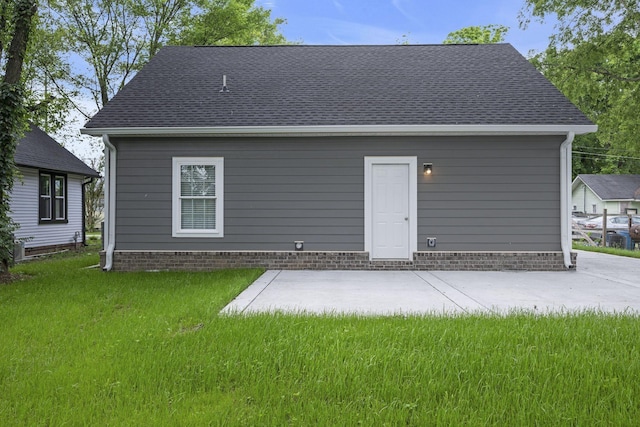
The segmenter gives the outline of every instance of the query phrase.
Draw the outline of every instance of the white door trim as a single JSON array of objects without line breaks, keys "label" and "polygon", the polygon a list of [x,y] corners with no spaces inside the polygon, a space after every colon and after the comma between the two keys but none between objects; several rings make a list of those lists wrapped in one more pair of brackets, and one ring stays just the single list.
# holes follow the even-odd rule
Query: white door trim
[{"label": "white door trim", "polygon": [[407,156],[365,156],[364,161],[364,218],[365,222],[364,237],[364,250],[369,253],[369,259],[372,260],[372,216],[373,212],[372,203],[372,166],[375,164],[393,164],[408,165],[409,171],[409,255],[408,260],[413,260],[413,253],[417,251],[417,157]]}]

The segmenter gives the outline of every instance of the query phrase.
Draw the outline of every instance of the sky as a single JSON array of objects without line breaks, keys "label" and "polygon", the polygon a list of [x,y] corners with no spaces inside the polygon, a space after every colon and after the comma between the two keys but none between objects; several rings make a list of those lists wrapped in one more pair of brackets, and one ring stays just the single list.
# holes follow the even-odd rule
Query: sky
[{"label": "sky", "polygon": [[[504,40],[512,44],[521,54],[528,57],[534,51],[542,51],[547,47],[549,37],[554,31],[554,22],[538,23],[533,20],[525,31],[519,27],[519,15],[525,0],[348,0],[256,0],[255,5],[270,9],[272,18],[283,18],[288,22],[280,27],[281,32],[288,40],[305,44],[339,45],[350,44],[397,44],[407,41],[412,44],[441,44],[449,33],[468,26],[499,24],[510,28]],[[81,159],[99,158],[101,143],[90,144],[91,137],[79,137],[76,130],[84,125],[85,119],[79,118],[69,125],[75,137],[66,138],[66,147]]]},{"label": "sky", "polygon": [[510,28],[505,41],[511,44],[525,56],[532,50],[540,51],[545,49],[548,44],[548,39],[553,31],[553,23],[540,24],[533,21],[525,31],[519,28],[518,16],[525,0],[315,0],[257,0],[255,4],[272,10],[272,18],[279,17],[287,20],[287,24],[280,27],[284,35],[288,40],[300,42],[304,44],[397,44],[406,39],[412,44],[437,44],[442,42],[450,32],[469,26],[497,24],[504,25]]}]

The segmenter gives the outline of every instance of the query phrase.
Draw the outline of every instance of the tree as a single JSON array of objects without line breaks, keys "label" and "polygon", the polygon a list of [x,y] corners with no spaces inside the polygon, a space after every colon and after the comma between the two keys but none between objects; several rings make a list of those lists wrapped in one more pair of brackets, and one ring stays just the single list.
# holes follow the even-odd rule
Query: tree
[{"label": "tree", "polygon": [[574,144],[574,169],[580,173],[640,173],[640,123],[637,119],[637,113],[640,106],[640,21],[640,0],[615,0],[604,2],[596,2],[588,0],[528,0],[520,15],[521,26],[525,28],[532,19],[541,20],[550,17],[557,17],[557,33],[552,36],[548,48],[534,57],[532,62],[573,102],[597,124],[599,129],[595,135],[579,136]]},{"label": "tree", "polygon": [[[32,0],[18,0],[11,2],[7,0],[0,0],[0,59],[4,68],[4,76],[0,84],[0,273],[8,273],[13,254],[13,233],[17,227],[9,215],[9,196],[13,187],[15,169],[14,156],[18,138],[26,125],[23,104],[24,97],[21,79],[24,59],[27,47],[33,17],[37,9],[37,3]],[[8,41],[9,47],[5,54],[4,49]]]},{"label": "tree", "polygon": [[57,86],[69,75],[70,65],[61,54],[66,48],[63,38],[63,31],[56,23],[50,12],[50,8],[39,9],[33,20],[32,27],[25,59],[22,79],[25,87],[25,107],[29,120],[48,133],[55,133],[67,124],[69,113],[74,108],[72,99],[78,95],[78,91],[70,86],[62,87]]},{"label": "tree", "polygon": [[[145,38],[138,35],[141,31],[142,17],[136,12],[146,5],[135,5],[133,0],[59,0],[52,3],[52,8],[61,23],[65,33],[65,38],[70,52],[76,52],[87,65],[88,72],[82,71],[72,72],[68,77],[72,84],[89,92],[95,103],[97,108],[101,108],[128,80],[140,66],[145,48]],[[91,112],[82,111],[88,118]]]},{"label": "tree", "polygon": [[403,34],[400,39],[396,39],[396,44],[401,45],[410,45],[411,43],[410,39],[409,38],[410,33],[406,34]]},{"label": "tree", "polygon": [[[85,185],[85,225],[88,230],[93,230],[99,227],[99,222],[103,211],[104,201],[104,177],[99,177],[93,179]],[[88,163],[94,170],[98,171],[103,170],[104,163],[104,159],[97,160],[93,159]]]},{"label": "tree", "polygon": [[[281,19],[271,20],[269,10],[254,6],[255,0],[51,0],[51,9],[64,30],[69,55],[77,54],[87,66],[83,71],[72,71],[67,78],[71,85],[89,93],[98,109],[105,105],[159,49],[168,39],[174,44],[268,44],[285,42],[276,29],[285,22]],[[88,118],[91,112],[81,111]]]},{"label": "tree", "polygon": [[201,0],[197,2],[198,12],[193,16],[183,16],[183,20],[178,31],[171,35],[170,40],[171,44],[190,45],[252,45],[257,44],[268,45],[283,44],[287,43],[285,37],[279,33],[278,26],[286,23],[285,19],[277,18],[272,21],[271,16],[271,11],[262,7],[254,6],[255,0]]},{"label": "tree", "polygon": [[503,42],[509,28],[505,26],[492,24],[493,25],[479,26],[471,26],[449,33],[443,43],[446,44],[486,44],[499,43]]},{"label": "tree", "polygon": [[[577,136],[574,145],[574,174],[587,173],[638,173],[640,169],[640,159],[637,136],[640,128],[637,118],[638,98],[640,87],[637,82],[614,79],[594,71],[592,56],[595,50],[592,43],[586,42],[572,49],[557,50],[552,47],[532,58],[532,62],[573,102],[600,127],[596,134]],[[601,63],[609,63],[617,60],[613,55],[606,54],[601,59]],[[632,49],[633,41],[624,49],[640,51],[637,47]]]}]

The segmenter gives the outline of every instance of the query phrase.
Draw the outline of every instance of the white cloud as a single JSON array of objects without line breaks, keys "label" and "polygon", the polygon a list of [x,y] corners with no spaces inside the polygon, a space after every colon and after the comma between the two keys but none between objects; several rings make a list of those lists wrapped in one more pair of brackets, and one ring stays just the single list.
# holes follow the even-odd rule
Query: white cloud
[{"label": "white cloud", "polygon": [[407,9],[411,7],[411,0],[392,0],[391,3],[395,9],[399,11],[401,15],[402,15],[408,20],[414,22],[419,22],[419,20],[416,16],[416,14],[412,13]]},{"label": "white cloud", "polygon": [[[312,21],[315,28],[322,31],[326,36],[321,39],[317,39],[305,38],[305,44],[345,44],[356,45],[360,44],[364,45],[373,44],[397,44],[401,42],[403,34],[407,34],[407,30],[397,30],[397,29],[364,24],[351,21],[330,19],[326,18],[316,18]],[[411,43],[413,44],[429,42],[433,42],[433,35],[427,33],[411,31],[408,35]]]},{"label": "white cloud", "polygon": [[408,18],[409,16],[405,10],[402,4],[403,2],[403,0],[392,0],[391,2],[394,7],[404,16]]},{"label": "white cloud", "polygon": [[264,7],[266,9],[274,9],[276,6],[276,0],[257,0],[256,2],[256,6],[260,7]]},{"label": "white cloud", "polygon": [[[401,32],[386,28],[353,22],[323,18],[319,18],[315,20],[318,24],[318,28],[322,28],[325,33],[332,40],[337,43],[344,44],[393,44],[403,36]],[[315,42],[307,39],[306,44],[327,44],[326,41]]]}]

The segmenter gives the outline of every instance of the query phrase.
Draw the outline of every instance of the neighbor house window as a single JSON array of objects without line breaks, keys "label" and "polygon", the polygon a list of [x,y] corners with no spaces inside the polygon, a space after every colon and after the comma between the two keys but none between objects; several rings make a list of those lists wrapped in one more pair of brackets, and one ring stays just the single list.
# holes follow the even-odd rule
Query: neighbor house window
[{"label": "neighbor house window", "polygon": [[173,237],[223,237],[223,158],[173,158]]},{"label": "neighbor house window", "polygon": [[65,175],[45,172],[40,172],[39,179],[39,220],[41,223],[52,222],[67,222],[67,179]]}]

